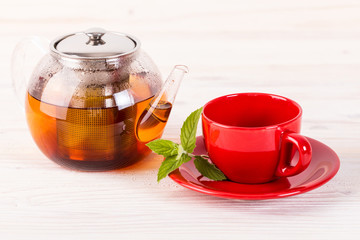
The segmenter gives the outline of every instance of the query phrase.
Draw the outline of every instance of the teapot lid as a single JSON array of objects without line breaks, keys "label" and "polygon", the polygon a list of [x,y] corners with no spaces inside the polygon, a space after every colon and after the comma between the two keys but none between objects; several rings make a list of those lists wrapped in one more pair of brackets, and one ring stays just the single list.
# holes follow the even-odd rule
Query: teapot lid
[{"label": "teapot lid", "polygon": [[100,28],[92,28],[83,32],[79,32],[60,37],[53,41],[50,46],[51,50],[56,53],[66,57],[78,59],[101,59],[116,58],[134,53],[140,46],[140,42],[135,38],[126,34],[108,31]]}]

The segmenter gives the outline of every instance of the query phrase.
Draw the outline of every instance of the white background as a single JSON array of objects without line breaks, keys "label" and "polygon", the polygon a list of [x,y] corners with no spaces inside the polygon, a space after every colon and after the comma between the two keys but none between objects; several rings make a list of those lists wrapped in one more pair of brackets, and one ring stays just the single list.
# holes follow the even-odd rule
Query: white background
[{"label": "white background", "polygon": [[[0,135],[0,239],[253,239],[358,239],[360,232],[360,51],[360,2],[355,0],[319,0],[288,1],[282,0],[224,1],[142,1],[136,0],[98,1],[0,0]],[[215,97],[230,93],[250,91],[275,93],[294,99],[303,106],[303,134],[323,142],[335,150],[341,159],[341,168],[336,177],[324,186],[308,193],[283,199],[260,201],[239,201],[216,198],[191,191],[178,186],[169,179],[156,184],[156,172],[162,158],[153,154],[134,166],[116,171],[100,173],[83,173],[66,170],[49,161],[37,148],[28,132],[24,116],[11,89],[10,63],[12,51],[18,41],[29,35],[39,35],[52,39],[60,35],[83,30],[91,27],[98,27],[133,34],[142,41],[142,48],[151,56],[165,76],[174,64],[187,64],[190,69],[190,76],[183,82],[163,137],[177,142],[182,122],[190,112]]]}]

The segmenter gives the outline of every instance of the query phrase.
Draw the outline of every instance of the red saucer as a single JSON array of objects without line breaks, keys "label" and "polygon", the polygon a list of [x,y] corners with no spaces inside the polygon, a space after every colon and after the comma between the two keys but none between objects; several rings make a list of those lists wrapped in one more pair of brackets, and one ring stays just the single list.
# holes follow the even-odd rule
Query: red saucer
[{"label": "red saucer", "polygon": [[[259,200],[286,197],[303,193],[314,189],[324,184],[334,177],[339,169],[340,165],[340,161],[337,155],[331,148],[316,140],[306,137],[311,145],[313,150],[311,163],[307,169],[301,173],[295,176],[280,178],[272,182],[261,184],[242,184],[229,181],[215,181],[207,179],[200,174],[195,167],[193,161],[188,162],[184,164],[178,169],[169,174],[174,181],[183,186],[192,190],[211,195],[226,198]],[[194,152],[195,155],[207,154],[204,144],[202,136],[198,136],[196,144],[197,146]]]}]

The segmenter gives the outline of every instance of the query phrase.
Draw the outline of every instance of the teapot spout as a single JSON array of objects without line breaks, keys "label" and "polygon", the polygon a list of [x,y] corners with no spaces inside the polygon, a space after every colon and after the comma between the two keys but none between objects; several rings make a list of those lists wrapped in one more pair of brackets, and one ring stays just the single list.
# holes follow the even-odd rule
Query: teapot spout
[{"label": "teapot spout", "polygon": [[150,104],[153,106],[161,105],[165,103],[166,104],[173,104],[175,100],[180,84],[186,73],[187,75],[188,71],[188,70],[187,66],[183,65],[175,65],[170,74],[160,90],[154,97]]},{"label": "teapot spout", "polygon": [[142,142],[148,142],[161,137],[167,122],[181,82],[184,77],[188,72],[188,68],[183,65],[176,65],[168,77],[163,86],[160,90],[154,97],[140,117],[137,124],[136,131],[137,138]]}]

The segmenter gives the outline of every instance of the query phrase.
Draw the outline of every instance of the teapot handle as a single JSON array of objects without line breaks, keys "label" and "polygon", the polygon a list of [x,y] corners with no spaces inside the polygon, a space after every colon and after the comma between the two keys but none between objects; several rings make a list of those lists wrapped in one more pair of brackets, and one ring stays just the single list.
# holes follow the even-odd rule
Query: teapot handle
[{"label": "teapot handle", "polygon": [[36,66],[42,57],[48,52],[49,40],[35,36],[31,36],[24,39],[17,44],[12,54],[11,70],[12,84],[17,98],[19,103],[24,108],[26,92],[31,75]]}]

